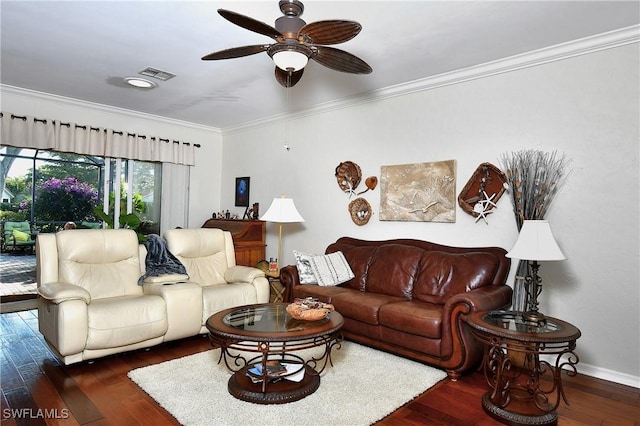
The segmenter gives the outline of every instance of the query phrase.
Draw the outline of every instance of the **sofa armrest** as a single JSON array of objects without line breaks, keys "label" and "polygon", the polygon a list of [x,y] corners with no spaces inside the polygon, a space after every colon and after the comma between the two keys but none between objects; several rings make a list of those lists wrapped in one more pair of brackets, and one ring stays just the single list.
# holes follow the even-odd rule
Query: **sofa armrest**
[{"label": "sofa armrest", "polygon": [[464,363],[450,369],[457,371],[466,371],[482,358],[482,345],[478,344],[465,323],[464,318],[474,312],[478,311],[500,309],[511,304],[512,288],[506,285],[499,286],[486,286],[455,295],[446,301],[443,310],[442,325],[441,358],[446,359],[457,353],[466,354],[460,361]]},{"label": "sofa armrest", "polygon": [[83,288],[72,284],[61,282],[50,283],[44,284],[37,288],[37,291],[40,296],[54,304],[58,304],[70,300],[81,300],[88,304],[91,302],[91,297],[89,292]]},{"label": "sofa armrest", "polygon": [[463,293],[458,294],[450,298],[445,305],[445,312],[451,312],[452,308],[455,304],[466,303],[469,307],[469,311],[467,314],[478,311],[501,309],[511,304],[512,294],[512,288],[506,285],[499,286],[487,286],[479,288]]},{"label": "sofa armrest", "polygon": [[240,282],[245,282],[252,283],[256,278],[261,277],[265,277],[265,273],[261,270],[257,268],[245,266],[236,265],[229,268],[225,271],[224,278],[227,283]]},{"label": "sofa armrest", "polygon": [[300,285],[298,270],[295,265],[288,265],[280,269],[280,274],[279,276],[281,285],[285,287],[285,302],[290,302],[293,294],[293,288],[298,285]]}]

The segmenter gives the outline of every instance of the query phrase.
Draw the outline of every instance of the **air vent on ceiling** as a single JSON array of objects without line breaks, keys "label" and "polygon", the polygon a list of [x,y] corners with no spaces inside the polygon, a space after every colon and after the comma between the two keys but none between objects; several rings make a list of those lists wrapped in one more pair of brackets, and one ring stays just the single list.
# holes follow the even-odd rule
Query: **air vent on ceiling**
[{"label": "air vent on ceiling", "polygon": [[165,81],[177,76],[175,74],[165,71],[150,67],[148,67],[138,73],[142,75],[155,78],[164,81]]}]

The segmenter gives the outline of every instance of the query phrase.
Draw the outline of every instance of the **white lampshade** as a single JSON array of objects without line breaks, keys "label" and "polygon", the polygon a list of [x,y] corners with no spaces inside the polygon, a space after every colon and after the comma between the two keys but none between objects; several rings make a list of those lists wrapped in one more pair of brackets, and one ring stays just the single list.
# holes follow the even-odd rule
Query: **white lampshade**
[{"label": "white lampshade", "polygon": [[304,219],[297,210],[292,199],[290,198],[278,197],[280,198],[274,198],[272,203],[266,212],[260,219],[267,222],[286,223],[291,223],[304,222]]},{"label": "white lampshade", "polygon": [[282,50],[273,54],[272,59],[277,67],[287,72],[290,68],[294,70],[292,71],[297,71],[303,68],[307,65],[308,61],[308,57],[303,53],[290,50]]},{"label": "white lampshade", "polygon": [[506,255],[506,257],[524,260],[539,261],[553,261],[566,259],[566,257],[562,252],[554,238],[548,220],[525,220],[519,234],[517,241],[511,250]]}]

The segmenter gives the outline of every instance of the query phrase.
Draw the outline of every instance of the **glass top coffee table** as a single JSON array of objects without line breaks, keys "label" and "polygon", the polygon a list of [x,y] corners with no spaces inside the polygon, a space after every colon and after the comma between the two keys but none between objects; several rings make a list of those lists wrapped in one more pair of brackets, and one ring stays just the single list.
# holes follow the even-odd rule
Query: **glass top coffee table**
[{"label": "glass top coffee table", "polygon": [[[263,404],[280,404],[299,400],[315,392],[320,384],[320,375],[328,364],[333,365],[330,354],[335,346],[339,349],[342,337],[343,316],[337,312],[332,312],[324,319],[317,321],[302,321],[293,319],[286,311],[286,303],[248,305],[226,309],[211,316],[206,323],[212,345],[221,348],[219,363],[223,361],[233,373],[228,382],[228,389],[231,395],[245,401]],[[317,347],[324,347],[319,356],[315,356],[304,359],[298,351]]]}]

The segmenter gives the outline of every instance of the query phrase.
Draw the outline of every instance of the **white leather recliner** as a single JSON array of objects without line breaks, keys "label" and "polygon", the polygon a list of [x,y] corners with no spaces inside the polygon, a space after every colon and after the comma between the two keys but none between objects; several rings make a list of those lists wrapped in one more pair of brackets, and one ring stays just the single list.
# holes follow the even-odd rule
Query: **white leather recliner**
[{"label": "white leather recliner", "polygon": [[259,303],[269,303],[270,286],[264,272],[256,268],[236,265],[234,247],[231,233],[220,229],[210,228],[191,228],[189,229],[174,229],[166,231],[164,235],[168,250],[185,266],[190,282],[197,283],[202,287],[203,306],[201,324],[201,333],[207,333],[205,323],[210,316],[224,309],[236,306]]},{"label": "white leather recliner", "polygon": [[48,344],[65,364],[69,364],[129,350],[152,346],[162,342],[168,329],[168,318],[165,300],[160,295],[148,294],[137,283],[144,265],[145,246],[139,246],[135,231],[125,230],[67,230],[52,234],[40,234],[36,241],[39,329]]}]

